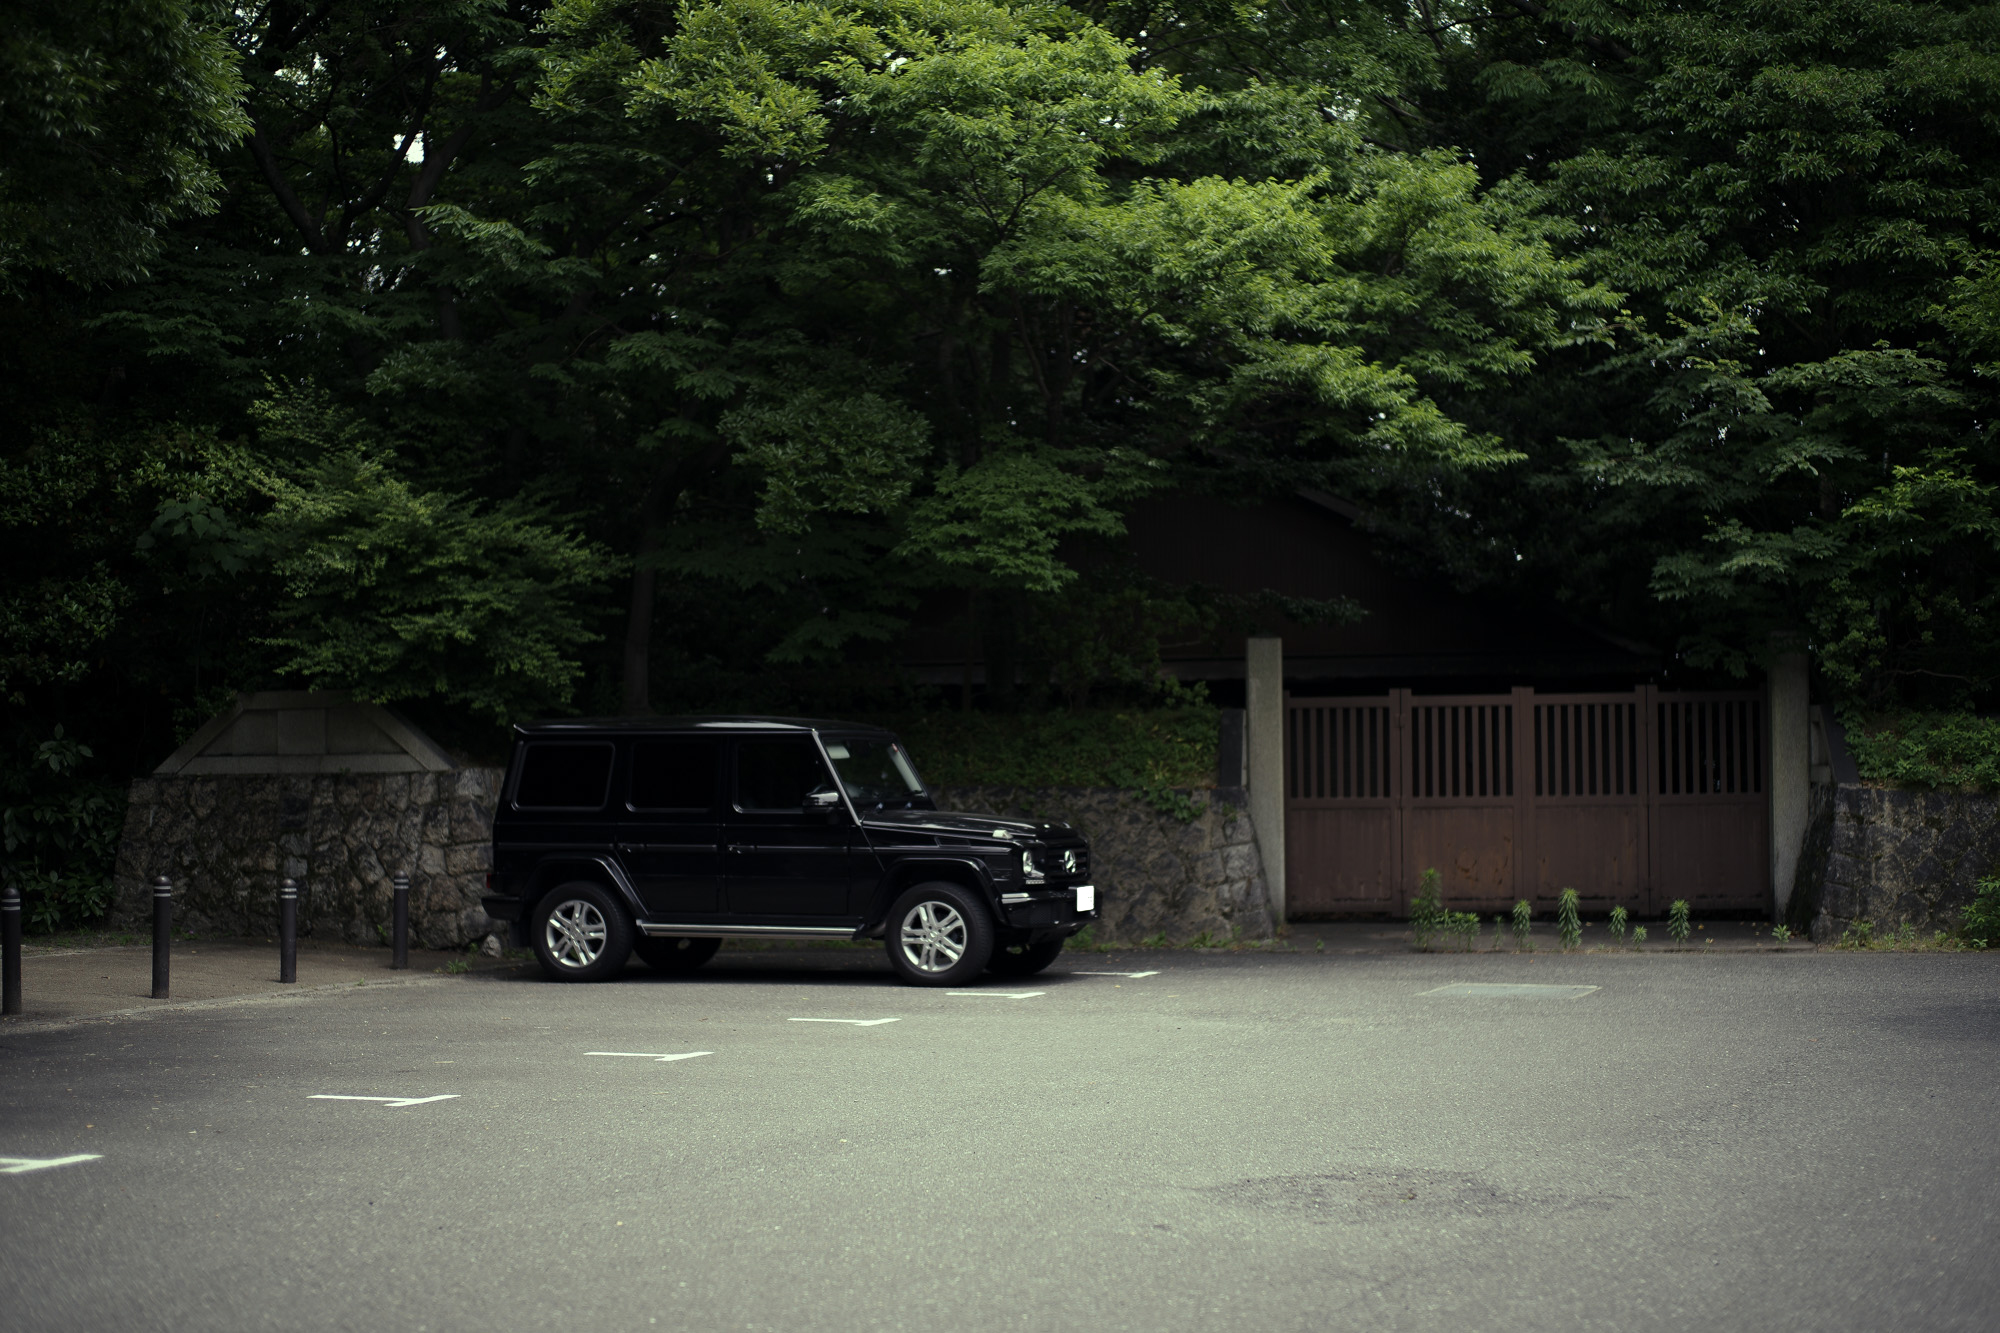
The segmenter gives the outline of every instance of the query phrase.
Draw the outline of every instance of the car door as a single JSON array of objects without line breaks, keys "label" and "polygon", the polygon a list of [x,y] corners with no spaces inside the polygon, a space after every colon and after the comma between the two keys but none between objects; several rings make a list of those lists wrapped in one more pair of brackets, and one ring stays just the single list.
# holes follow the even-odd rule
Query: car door
[{"label": "car door", "polygon": [[650,919],[664,922],[712,916],[721,910],[722,876],[722,825],[718,811],[721,795],[722,741],[708,737],[659,737],[633,741],[626,806],[618,850]]},{"label": "car door", "polygon": [[826,923],[847,920],[847,862],[857,834],[843,804],[812,805],[807,798],[817,795],[821,800],[838,791],[814,740],[807,735],[744,737],[734,741],[733,781],[725,828],[724,897],[731,919],[814,918]]}]

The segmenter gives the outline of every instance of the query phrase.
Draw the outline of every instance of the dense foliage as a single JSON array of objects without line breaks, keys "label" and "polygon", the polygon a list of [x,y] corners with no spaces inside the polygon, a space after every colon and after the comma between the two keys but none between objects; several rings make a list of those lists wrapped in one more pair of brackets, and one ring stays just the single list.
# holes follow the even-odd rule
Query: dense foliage
[{"label": "dense foliage", "polygon": [[1862,779],[1913,788],[2000,790],[2000,720],[1956,713],[1914,713],[1875,719],[1851,718],[1845,733]]},{"label": "dense foliage", "polygon": [[896,639],[917,618],[978,637],[1002,681],[979,702],[994,709],[1144,705],[1158,640],[1240,614],[1200,591],[1151,586],[1118,557],[1124,510],[1166,489],[1251,497],[1313,485],[1360,504],[1388,553],[1500,595],[1541,597],[1718,671],[1751,671],[1774,644],[1806,643],[1832,695],[1866,710],[1991,708],[2000,649],[2000,470],[1990,427],[2000,366],[2000,7],[1957,1],[1326,0],[1255,8],[1169,0],[680,0],[33,1],[0,38],[0,692],[10,703],[5,768],[27,784],[60,723],[99,775],[141,772],[239,688],[314,683],[401,703],[447,739],[480,749],[494,722],[534,712],[694,707],[938,712],[894,667]]}]

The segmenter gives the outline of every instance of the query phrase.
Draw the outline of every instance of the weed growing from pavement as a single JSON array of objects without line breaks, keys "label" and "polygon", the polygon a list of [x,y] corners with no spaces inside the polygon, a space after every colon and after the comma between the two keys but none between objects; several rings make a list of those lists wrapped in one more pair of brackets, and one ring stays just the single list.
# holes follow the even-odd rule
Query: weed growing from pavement
[{"label": "weed growing from pavement", "polygon": [[1574,889],[1565,887],[1559,897],[1558,928],[1562,949],[1568,952],[1580,946],[1581,924],[1578,909],[1578,895]]},{"label": "weed growing from pavement", "polygon": [[1629,929],[1629,917],[1626,909],[1621,906],[1611,910],[1609,921],[1609,929],[1616,946],[1622,948],[1626,946]]},{"label": "weed growing from pavement", "polygon": [[1979,947],[1945,930],[1934,930],[1928,938],[1922,937],[1913,923],[1905,922],[1877,937],[1875,922],[1859,920],[1849,924],[1834,948],[1845,950],[1915,952],[1956,952]]},{"label": "weed growing from pavement", "polygon": [[1677,945],[1685,946],[1691,933],[1688,902],[1676,899],[1671,905],[1669,911],[1668,928],[1670,936]]},{"label": "weed growing from pavement", "polygon": [[1427,868],[1421,873],[1418,889],[1410,904],[1410,916],[1415,948],[1421,951],[1429,950],[1435,934],[1446,927],[1445,918],[1446,914],[1441,901],[1441,876],[1435,868]]},{"label": "weed growing from pavement", "polygon": [[1633,929],[1632,944],[1635,949],[1643,945],[1647,937],[1647,928],[1643,926],[1638,926]]},{"label": "weed growing from pavement", "polygon": [[1508,918],[1503,914],[1496,914],[1493,920],[1494,932],[1493,942],[1491,946],[1491,951],[1499,951],[1505,934]]},{"label": "weed growing from pavement", "polygon": [[1771,934],[1773,940],[1779,943],[1784,943],[1790,941],[1791,933],[1788,926],[1781,924],[1773,927]]},{"label": "weed growing from pavement", "polygon": [[454,958],[436,970],[451,975],[461,975],[472,971],[472,961],[467,958]]},{"label": "weed growing from pavement", "polygon": [[1158,932],[1150,936],[1143,938],[1138,947],[1151,949],[1164,948],[1168,947],[1168,941],[1165,932]]},{"label": "weed growing from pavement", "polygon": [[1532,950],[1533,945],[1530,936],[1532,910],[1527,900],[1518,900],[1511,912],[1511,929],[1517,950]]}]

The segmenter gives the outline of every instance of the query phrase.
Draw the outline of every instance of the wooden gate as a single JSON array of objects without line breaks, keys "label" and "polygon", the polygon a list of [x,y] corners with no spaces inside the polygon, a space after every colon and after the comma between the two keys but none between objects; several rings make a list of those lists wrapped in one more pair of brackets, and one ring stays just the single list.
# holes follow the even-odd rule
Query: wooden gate
[{"label": "wooden gate", "polygon": [[1586,910],[1659,914],[1676,897],[1708,911],[1768,908],[1768,817],[1765,799],[1762,700],[1757,694],[1671,694],[1644,687],[1630,693],[1539,695],[1525,688],[1501,696],[1414,696],[1404,689],[1368,698],[1286,699],[1287,914],[1295,917],[1401,914],[1426,867],[1440,870],[1446,903],[1456,908],[1497,913],[1523,897],[1545,910],[1565,887],[1575,887]]}]

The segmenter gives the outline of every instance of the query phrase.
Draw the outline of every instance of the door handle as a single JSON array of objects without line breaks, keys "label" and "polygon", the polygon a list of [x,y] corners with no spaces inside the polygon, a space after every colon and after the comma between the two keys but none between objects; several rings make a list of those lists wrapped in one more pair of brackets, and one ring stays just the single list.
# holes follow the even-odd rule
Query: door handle
[{"label": "door handle", "polygon": [[754,850],[752,846],[737,844],[729,844],[727,848],[728,852],[735,854],[743,854]]}]

